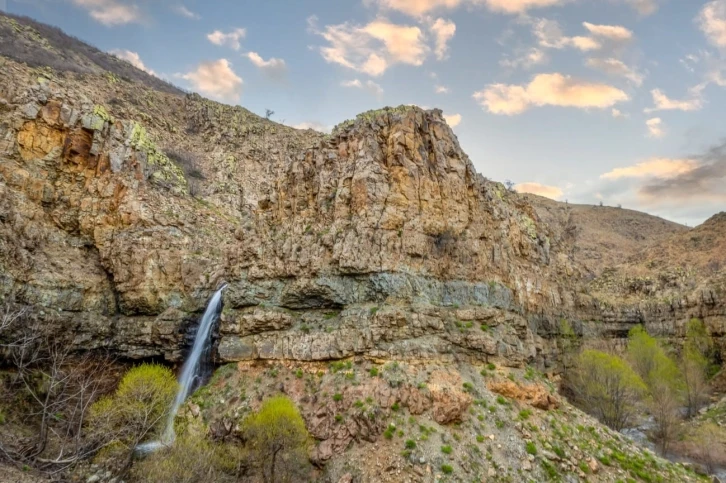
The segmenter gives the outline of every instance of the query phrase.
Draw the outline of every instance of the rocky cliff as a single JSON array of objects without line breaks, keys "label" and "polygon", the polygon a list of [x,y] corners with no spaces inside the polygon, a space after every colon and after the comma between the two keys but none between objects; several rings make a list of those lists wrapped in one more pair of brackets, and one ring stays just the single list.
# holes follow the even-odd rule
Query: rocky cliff
[{"label": "rocky cliff", "polygon": [[[637,322],[677,340],[691,316],[703,318],[723,349],[726,332],[724,282],[726,223],[722,214],[693,230],[645,215],[608,208],[571,206],[514,193],[478,174],[439,111],[405,106],[368,112],[337,126],[330,135],[298,130],[259,117],[241,107],[231,107],[96,68],[87,70],[34,67],[0,56],[0,298],[33,307],[35,318],[74,334],[80,349],[106,348],[123,357],[179,360],[206,300],[220,283],[228,281],[217,352],[219,361],[274,359],[317,361],[357,355],[377,359],[497,361],[509,365],[554,362],[553,344],[561,318],[570,319],[580,336],[621,337]],[[17,27],[17,20],[0,17],[3,29],[20,28],[26,37],[43,36],[31,25]],[[602,240],[606,218],[617,227],[617,241]],[[607,210],[608,217],[590,214],[587,210]]]}]

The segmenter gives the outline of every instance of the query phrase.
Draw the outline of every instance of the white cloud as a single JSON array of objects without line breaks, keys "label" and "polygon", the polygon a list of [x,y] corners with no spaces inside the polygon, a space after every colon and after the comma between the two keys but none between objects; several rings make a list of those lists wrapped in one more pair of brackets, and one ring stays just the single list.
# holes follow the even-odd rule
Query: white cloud
[{"label": "white cloud", "polygon": [[382,75],[389,67],[395,64],[422,65],[430,49],[425,42],[425,36],[419,27],[394,24],[380,18],[362,26],[347,23],[326,26],[321,32],[316,26],[316,19],[312,17],[307,20],[311,31],[325,39],[329,45],[320,48],[321,55],[328,63],[335,63],[372,76]]},{"label": "white cloud", "polygon": [[448,115],[444,114],[443,117],[449,126],[453,128],[459,125],[463,117],[459,114],[454,114]]},{"label": "white cloud", "polygon": [[697,20],[701,29],[711,44],[721,48],[726,48],[726,0],[714,0],[704,5],[699,14]]},{"label": "white cloud", "polygon": [[564,194],[562,189],[558,187],[546,185],[534,182],[526,182],[524,183],[516,184],[514,187],[515,191],[522,193],[529,193],[557,200],[561,198]]},{"label": "white cloud", "polygon": [[503,67],[511,69],[515,69],[520,67],[525,69],[529,69],[537,65],[545,64],[549,59],[543,50],[536,48],[531,48],[525,52],[518,55],[513,58],[507,58],[500,60],[499,64]]},{"label": "white cloud", "polygon": [[689,172],[698,167],[698,161],[687,159],[653,158],[644,162],[633,165],[620,168],[616,168],[599,176],[603,179],[614,180],[625,178],[644,178],[648,177],[669,178],[675,177]]},{"label": "white cloud", "polygon": [[616,41],[630,41],[633,37],[633,32],[623,26],[602,25],[598,25],[587,22],[583,22],[583,26],[592,34],[595,36],[610,39]]},{"label": "white cloud", "polygon": [[484,0],[486,4],[491,10],[503,13],[512,14],[521,14],[525,13],[529,10],[533,9],[550,7],[563,5],[571,0]]},{"label": "white cloud", "polygon": [[108,52],[119,58],[128,62],[135,67],[148,73],[156,76],[155,72],[145,66],[138,53],[132,51],[121,49],[115,49]]},{"label": "white cloud", "polygon": [[365,81],[367,82],[362,82],[358,79],[347,81],[342,81],[341,86],[361,89],[367,91],[373,95],[379,98],[383,95],[384,91],[382,87],[378,84],[370,80]]},{"label": "white cloud", "polygon": [[562,5],[573,0],[364,0],[364,3],[374,4],[384,9],[395,10],[414,17],[419,17],[433,11],[450,10],[454,9],[462,5],[478,5],[483,4],[493,11],[509,14],[523,14],[532,9],[550,7]]},{"label": "white cloud", "polygon": [[246,56],[250,61],[264,73],[271,78],[278,79],[285,78],[287,71],[287,67],[285,62],[283,59],[275,58],[271,58],[265,61],[257,52],[247,52]]},{"label": "white cloud", "polygon": [[582,108],[598,108],[602,109],[611,107],[616,103],[629,100],[628,95],[621,90],[606,84],[594,83],[577,79],[557,73],[541,74],[534,77],[528,85],[515,85],[493,84],[480,91],[474,93],[473,97],[488,111],[495,114],[501,114],[512,115],[521,113],[534,106],[556,106]]},{"label": "white cloud", "polygon": [[648,133],[649,137],[661,138],[666,134],[663,128],[663,124],[661,118],[653,118],[646,121],[646,126],[648,129]]},{"label": "white cloud", "polygon": [[701,109],[702,105],[701,99],[694,97],[693,99],[685,100],[674,100],[669,98],[659,89],[654,89],[650,92],[653,98],[654,106],[653,108],[646,108],[643,112],[652,112],[664,110],[670,110],[693,111]]},{"label": "white cloud", "polygon": [[311,129],[319,132],[326,133],[330,133],[332,130],[332,128],[321,123],[316,121],[307,121],[296,124],[292,125],[293,128],[302,130]]},{"label": "white cloud", "polygon": [[601,48],[601,44],[595,38],[580,36],[569,37],[565,36],[557,21],[546,19],[536,19],[533,23],[533,34],[538,40],[539,46],[547,48],[562,49],[566,47],[573,47],[583,51],[596,50]]},{"label": "white cloud", "polygon": [[172,10],[179,15],[191,19],[197,20],[201,18],[200,15],[188,9],[186,6],[180,4],[172,7]]},{"label": "white cloud", "polygon": [[624,77],[637,86],[643,85],[644,76],[630,67],[620,60],[615,58],[591,58],[586,60],[586,65],[591,68],[599,70],[611,75]]},{"label": "white cloud", "polygon": [[429,29],[433,33],[435,40],[435,48],[434,50],[437,60],[443,60],[448,57],[448,42],[454,37],[456,30],[456,26],[454,22],[450,20],[446,20],[442,18],[438,18],[430,25]]},{"label": "white cloud", "polygon": [[195,70],[179,76],[190,82],[195,89],[202,93],[218,100],[233,102],[238,102],[240,98],[243,82],[241,78],[235,74],[231,67],[231,65],[227,59],[221,59],[214,61],[202,62]]},{"label": "white cloud", "polygon": [[207,39],[215,45],[231,47],[234,50],[239,50],[241,47],[240,40],[246,37],[246,29],[242,28],[237,28],[227,33],[217,30],[207,35]]},{"label": "white cloud", "polygon": [[128,2],[124,2],[117,0],[72,0],[75,5],[88,11],[89,15],[97,21],[107,26],[111,26],[132,23],[139,23],[142,19],[142,15],[139,7],[135,4]]},{"label": "white cloud", "polygon": [[625,118],[629,116],[618,109],[616,108],[614,108],[611,110],[611,114],[613,118]]},{"label": "white cloud", "polygon": [[450,89],[448,87],[441,85],[436,85],[435,88],[435,92],[438,94],[446,94],[450,93]]}]

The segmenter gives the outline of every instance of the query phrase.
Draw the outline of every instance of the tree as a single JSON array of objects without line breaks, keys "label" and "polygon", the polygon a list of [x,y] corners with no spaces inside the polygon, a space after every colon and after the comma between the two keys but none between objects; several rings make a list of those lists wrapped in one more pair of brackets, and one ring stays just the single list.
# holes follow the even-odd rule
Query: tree
[{"label": "tree", "polygon": [[504,183],[508,191],[515,192],[515,183],[512,181],[507,179]]},{"label": "tree", "polygon": [[156,364],[143,364],[129,370],[124,376],[114,394],[98,400],[91,408],[88,424],[94,429],[96,437],[106,441],[107,446],[113,445],[124,459],[123,473],[128,469],[132,461],[135,448],[143,441],[159,433],[167,419],[171,405],[179,386],[170,368]]},{"label": "tree", "polygon": [[709,388],[707,382],[711,354],[713,345],[704,324],[701,320],[694,318],[687,323],[686,339],[681,356],[680,365],[683,376],[685,399],[689,417],[693,417],[706,401]]},{"label": "tree", "polygon": [[562,366],[563,371],[563,375],[566,379],[568,375],[568,369],[572,364],[572,357],[576,342],[577,336],[568,320],[563,318],[559,322],[559,337],[556,345]]},{"label": "tree", "polygon": [[726,430],[722,428],[717,424],[711,421],[705,421],[692,432],[686,439],[694,445],[695,459],[705,465],[708,472],[713,474],[718,459],[720,455],[726,454],[726,444],[723,443],[726,441]]},{"label": "tree", "polygon": [[683,379],[680,371],[674,360],[669,357],[657,340],[648,334],[642,326],[638,326],[630,330],[627,352],[628,357],[634,369],[647,385],[649,393],[648,405],[655,423],[654,437],[659,441],[661,451],[665,453],[671,441],[675,439],[678,433],[680,424],[680,418],[678,414],[683,386]]},{"label": "tree", "polygon": [[581,407],[590,412],[607,425],[617,430],[626,427],[636,412],[636,406],[647,391],[646,387],[642,380],[624,360],[618,356],[595,350],[585,350],[580,355],[577,361],[577,368],[574,372],[572,388]]},{"label": "tree", "polygon": [[[242,432],[250,447],[252,452],[262,468],[263,477],[267,482],[275,483],[288,480],[294,471],[301,466],[306,458],[306,450],[309,443],[309,436],[300,412],[291,400],[283,396],[276,396],[266,400],[258,412],[252,414],[245,419],[242,424]],[[280,468],[287,470],[284,474],[279,473]]]}]

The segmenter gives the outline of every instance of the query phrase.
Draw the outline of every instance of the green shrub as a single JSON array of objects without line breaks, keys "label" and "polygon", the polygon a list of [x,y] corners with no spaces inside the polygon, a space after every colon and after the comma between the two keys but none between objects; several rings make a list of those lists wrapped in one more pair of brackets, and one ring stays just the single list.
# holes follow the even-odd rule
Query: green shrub
[{"label": "green shrub", "polygon": [[526,451],[528,454],[535,455],[538,453],[537,448],[534,442],[531,441],[526,443]]},{"label": "green shrub", "polygon": [[415,449],[416,447],[416,442],[413,440],[410,439],[405,441],[405,445],[406,449]]},{"label": "green shrub", "polygon": [[503,396],[502,395],[498,395],[496,401],[498,404],[503,405],[509,405],[509,403],[507,399]]},{"label": "green shrub", "polygon": [[378,368],[374,367],[372,367],[369,372],[370,376],[372,377],[376,377],[379,375],[379,371]]},{"label": "green shrub", "polygon": [[448,455],[452,453],[452,447],[449,445],[445,445],[441,447],[441,452]]},{"label": "green shrub", "polygon": [[90,430],[100,439],[113,438],[107,444],[119,452],[112,456],[109,450],[109,457],[125,458],[123,453],[130,454],[139,443],[157,437],[167,421],[170,407],[179,386],[170,368],[157,364],[142,364],[129,370],[123,377],[114,393],[98,400],[91,406],[87,422]]},{"label": "green shrub", "polygon": [[518,416],[520,420],[527,420],[532,414],[532,410],[530,409],[523,409],[522,411],[521,409]]},{"label": "green shrub", "polygon": [[370,308],[369,312],[371,316],[375,316],[377,312],[379,309],[379,307],[375,306]]},{"label": "green shrub", "polygon": [[491,371],[494,371],[496,368],[495,364],[491,363],[488,363],[487,365],[487,369]]},{"label": "green shrub", "polygon": [[341,423],[343,420],[343,416],[339,414],[337,414],[336,413],[335,418],[336,423]]},{"label": "green shrub", "polygon": [[400,406],[398,402],[395,402],[391,407],[392,410],[394,411],[398,411],[400,408]]},{"label": "green shrub", "polygon": [[284,396],[275,396],[264,401],[259,411],[246,417],[241,425],[242,433],[247,441],[247,447],[253,456],[255,462],[259,465],[266,481],[277,481],[281,479],[280,470],[293,474],[296,469],[308,466],[307,449],[310,443],[310,438],[303,419],[298,409],[290,399]]},{"label": "green shrub", "polygon": [[484,442],[485,439],[483,435],[477,435],[476,438],[477,442],[481,443]]},{"label": "green shrub", "polygon": [[490,330],[490,327],[486,324],[481,324],[480,326],[480,330],[485,331],[485,332]]},{"label": "green shrub", "polygon": [[295,371],[295,375],[297,378],[301,378],[303,377],[303,373],[302,369],[297,369],[296,373]]},{"label": "green shrub", "polygon": [[333,400],[337,402],[340,402],[343,398],[342,394],[340,393],[335,393],[333,396]]},{"label": "green shrub", "polygon": [[472,392],[474,391],[474,387],[472,383],[468,382],[464,382],[463,385],[464,390],[468,392]]},{"label": "green shrub", "polygon": [[446,464],[442,464],[441,469],[441,471],[445,474],[452,474],[453,472],[453,467],[450,465]]}]

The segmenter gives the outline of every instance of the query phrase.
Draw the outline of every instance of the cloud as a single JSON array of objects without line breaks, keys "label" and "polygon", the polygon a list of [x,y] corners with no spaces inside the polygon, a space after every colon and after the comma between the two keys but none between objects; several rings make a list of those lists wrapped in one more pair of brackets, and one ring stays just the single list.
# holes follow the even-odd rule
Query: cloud
[{"label": "cloud", "polygon": [[478,5],[483,4],[491,10],[496,12],[508,14],[523,14],[532,9],[550,7],[562,5],[572,0],[364,0],[365,3],[374,4],[384,9],[395,10],[413,17],[419,17],[434,11],[451,10],[465,4],[470,5]]},{"label": "cloud", "polygon": [[316,26],[316,19],[312,17],[307,20],[311,32],[324,38],[329,45],[318,48],[327,63],[335,63],[359,72],[374,76],[380,76],[391,66],[395,64],[422,65],[430,49],[425,42],[425,36],[419,27],[395,24],[379,19],[362,26],[348,23],[327,26],[321,31]]},{"label": "cloud", "polygon": [[474,93],[473,97],[488,111],[495,114],[501,114],[512,115],[521,113],[534,106],[553,106],[583,108],[598,108],[602,109],[611,107],[616,103],[629,100],[628,95],[621,90],[606,84],[594,83],[577,79],[557,73],[541,74],[534,77],[528,85],[515,85],[493,84],[480,91]]},{"label": "cloud", "polygon": [[558,187],[545,185],[534,182],[524,182],[526,183],[515,184],[514,189],[520,193],[529,193],[557,200],[563,196],[563,191]]},{"label": "cloud", "polygon": [[650,92],[653,98],[654,106],[653,108],[646,108],[643,112],[652,112],[664,110],[671,110],[692,111],[701,109],[702,105],[701,99],[695,98],[688,100],[674,100],[669,98],[659,89],[654,89]]},{"label": "cloud", "polygon": [[378,84],[370,80],[365,81],[367,82],[362,82],[358,79],[348,81],[344,81],[340,84],[344,87],[348,87],[361,89],[367,91],[378,98],[382,96],[384,92],[383,88]]},{"label": "cloud", "polygon": [[710,42],[714,45],[721,48],[726,48],[726,0],[715,0],[705,4],[698,15],[697,20],[700,28]]},{"label": "cloud", "polygon": [[117,57],[126,61],[135,67],[152,75],[156,76],[157,74],[152,70],[146,67],[142,61],[138,53],[132,51],[121,49],[115,49],[108,52]]},{"label": "cloud", "polygon": [[655,12],[658,8],[658,4],[659,0],[619,0],[629,5],[634,9],[640,14],[644,16],[650,15]]},{"label": "cloud", "polygon": [[499,64],[503,67],[513,69],[520,68],[528,69],[538,65],[546,63],[548,59],[546,54],[541,49],[535,48],[531,48],[525,52],[518,55],[513,58],[507,58],[500,60]]},{"label": "cloud", "polygon": [[459,114],[454,114],[448,115],[444,114],[443,117],[449,126],[453,128],[459,125],[463,117]]},{"label": "cloud", "polygon": [[450,89],[448,87],[440,85],[436,85],[435,88],[435,92],[438,94],[446,94],[450,93]]},{"label": "cloud", "polygon": [[75,5],[88,11],[89,15],[95,20],[107,26],[121,25],[131,23],[140,23],[143,17],[139,8],[136,4],[128,2],[124,2],[117,0],[71,0]]},{"label": "cloud", "polygon": [[598,25],[587,22],[583,22],[583,26],[592,34],[595,36],[621,42],[630,41],[633,37],[633,32],[623,26],[602,25]]},{"label": "cloud", "polygon": [[319,132],[326,133],[330,133],[332,130],[332,128],[321,123],[316,121],[307,121],[296,124],[292,125],[293,128],[302,130],[311,129]]},{"label": "cloud", "polygon": [[648,134],[650,137],[659,138],[663,137],[666,134],[663,128],[662,119],[660,118],[653,118],[646,121],[646,126],[649,132]]},{"label": "cloud", "polygon": [[238,102],[241,95],[243,80],[233,72],[230,62],[226,59],[220,59],[215,61],[202,62],[195,70],[179,76],[190,82],[195,89],[204,94],[219,100],[231,102]]},{"label": "cloud", "polygon": [[648,178],[652,177],[665,178],[672,178],[682,175],[691,171],[698,166],[698,162],[692,159],[653,158],[643,162],[633,165],[614,169],[600,176],[601,179],[616,180],[626,178]]},{"label": "cloud", "polygon": [[562,49],[566,47],[573,47],[582,51],[595,50],[601,48],[601,44],[594,38],[581,36],[569,37],[565,36],[557,21],[546,19],[534,19],[532,26],[534,35],[538,40],[539,46],[547,48]]},{"label": "cloud", "polygon": [[186,6],[180,4],[172,7],[172,10],[179,15],[191,19],[197,20],[201,18],[200,15],[188,9]]},{"label": "cloud", "polygon": [[611,114],[613,118],[620,118],[629,117],[618,109],[614,108],[611,110]]},{"label": "cloud", "polygon": [[694,160],[683,160],[687,166],[679,172],[665,176],[657,176],[647,182],[639,189],[639,194],[648,201],[652,203],[658,203],[664,200],[695,203],[712,202],[722,209],[726,199],[726,143],[722,143],[709,149],[706,153],[696,156]]},{"label": "cloud", "polygon": [[448,42],[454,37],[456,30],[456,26],[454,22],[450,20],[446,20],[442,18],[437,18],[429,28],[433,34],[435,39],[435,48],[434,50],[437,60],[443,60],[448,57]]},{"label": "cloud", "polygon": [[619,76],[627,79],[637,86],[643,85],[644,76],[630,67],[620,60],[615,58],[589,58],[586,62],[587,66],[614,76]]},{"label": "cloud", "polygon": [[275,79],[281,79],[285,77],[287,73],[287,67],[285,62],[283,59],[275,58],[271,58],[265,61],[257,52],[247,52],[246,57],[265,74],[269,77]]},{"label": "cloud", "polygon": [[567,3],[570,0],[484,0],[487,6],[492,10],[498,12],[510,14],[521,14],[525,13],[529,10],[533,9],[557,6]]},{"label": "cloud", "polygon": [[242,28],[237,28],[228,33],[225,33],[219,30],[217,30],[207,35],[207,39],[214,44],[220,46],[226,46],[238,51],[241,47],[240,40],[246,37],[246,29]]}]

